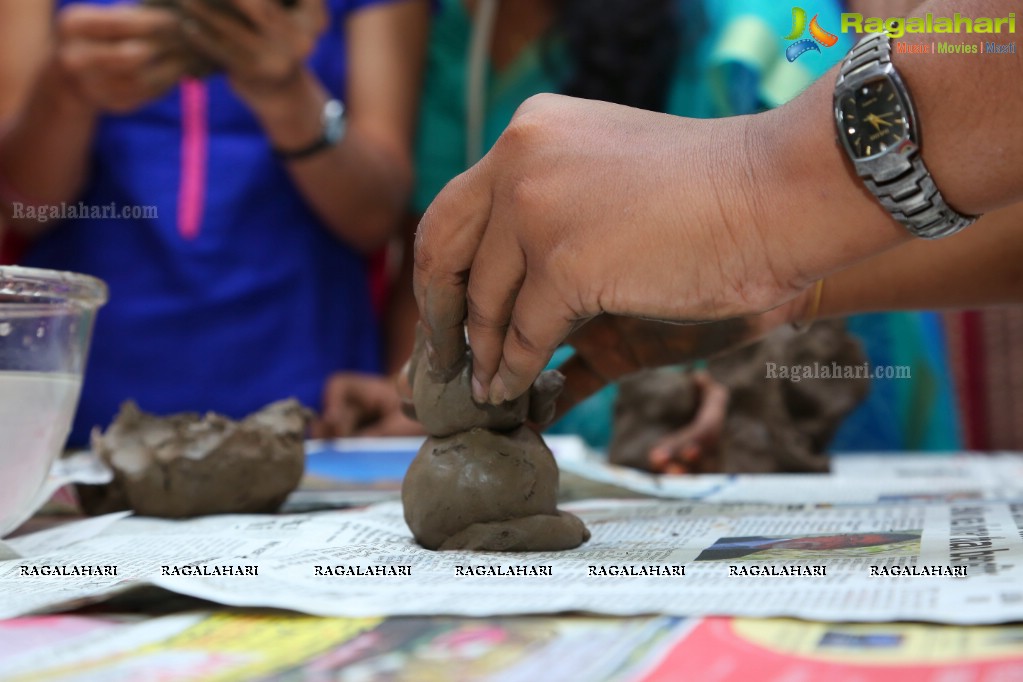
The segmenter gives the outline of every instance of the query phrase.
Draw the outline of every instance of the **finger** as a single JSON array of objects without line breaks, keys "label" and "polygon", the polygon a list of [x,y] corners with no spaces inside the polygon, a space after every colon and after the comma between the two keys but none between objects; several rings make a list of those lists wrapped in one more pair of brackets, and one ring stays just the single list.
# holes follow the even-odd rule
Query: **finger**
[{"label": "finger", "polygon": [[682,475],[689,472],[685,466],[675,462],[671,462],[664,469],[662,473],[669,475]]},{"label": "finger", "polygon": [[162,58],[148,68],[142,70],[138,75],[139,81],[150,97],[154,97],[170,88],[184,77],[186,70],[185,60],[179,56]]},{"label": "finger", "polygon": [[473,397],[477,402],[485,403],[489,394],[491,380],[499,365],[507,331],[517,295],[525,276],[525,257],[510,231],[503,230],[492,221],[482,239],[470,273],[466,296],[467,314],[466,320],[468,341],[473,353]]},{"label": "finger", "polygon": [[188,42],[208,57],[217,61],[225,66],[235,67],[249,65],[265,46],[261,43],[262,35],[245,20],[215,9],[199,0],[183,0],[186,17],[183,26],[183,32]]},{"label": "finger", "polygon": [[84,39],[106,41],[129,39],[149,39],[173,37],[179,29],[180,19],[174,12],[164,9],[131,5],[101,6],[83,3],[76,3],[70,5],[59,13],[57,20],[57,36],[65,41]]},{"label": "finger", "polygon": [[655,446],[651,450],[647,459],[648,463],[648,469],[655,472],[662,473],[667,466],[672,462],[672,454],[670,450],[662,447]]},{"label": "finger", "polygon": [[402,414],[409,419],[412,420],[418,421],[418,418],[414,404],[410,401],[402,400],[400,407]]},{"label": "finger", "polygon": [[309,428],[309,437],[314,440],[327,440],[336,437],[333,433],[328,423],[319,417],[315,417],[310,421]]},{"label": "finger", "polygon": [[419,423],[406,417],[401,412],[388,414],[374,423],[359,430],[356,434],[361,437],[405,437],[426,435],[425,431]]},{"label": "finger", "polygon": [[281,25],[285,22],[290,20],[287,13],[277,0],[228,0],[229,5],[260,33],[267,33],[273,31],[274,27]]},{"label": "finger", "polygon": [[335,437],[350,437],[354,435],[361,416],[347,403],[333,405],[330,409],[325,409],[323,416],[324,421],[327,422]]},{"label": "finger", "polygon": [[701,451],[700,443],[696,440],[690,428],[686,427],[665,436],[656,442],[649,453],[649,460],[652,464],[657,463],[662,466],[672,463],[693,466],[699,462]]},{"label": "finger", "polygon": [[568,307],[553,301],[548,290],[527,274],[515,302],[504,345],[499,369],[491,384],[489,402],[496,405],[521,396],[531,385],[549,361],[554,352],[571,331],[576,321],[571,318],[573,314]]},{"label": "finger", "polygon": [[[395,378],[395,384],[398,395],[400,410],[404,416],[410,420],[416,420],[417,416],[413,402],[413,391],[412,382],[414,377],[415,365],[414,361],[418,354],[418,351],[413,351],[413,355],[404,365]],[[417,345],[419,342],[419,338],[420,332],[417,324]]]},{"label": "finger", "polygon": [[702,371],[694,374],[694,380],[700,391],[700,403],[691,428],[694,438],[705,445],[711,445],[720,437],[726,416],[730,399],[730,392],[727,386],[717,381],[707,372]]},{"label": "finger", "polygon": [[465,353],[464,324],[466,313],[466,295],[469,274],[489,219],[493,178],[486,159],[449,182],[426,211],[417,229],[414,246],[414,290],[424,331],[428,359],[433,370],[442,374],[449,374],[460,365]]},{"label": "finger", "polygon": [[183,25],[183,35],[190,48],[221,68],[230,69],[236,68],[240,64],[247,63],[250,59],[238,50],[236,45],[222,39],[206,25],[200,22],[189,19]]},{"label": "finger", "polygon": [[324,391],[322,420],[334,437],[344,437],[351,436],[354,432],[360,416],[352,406],[352,402],[349,396],[349,384],[342,375],[341,377],[332,377],[327,383]]},{"label": "finger", "polygon": [[148,101],[152,100],[156,90],[142,82],[137,74],[113,75],[100,72],[95,74],[88,74],[81,77],[79,82],[82,93],[102,109],[110,113],[119,114],[129,113],[136,110]]},{"label": "finger", "polygon": [[79,41],[66,45],[60,52],[61,63],[69,70],[90,75],[109,74],[132,75],[163,56],[167,52],[153,43],[140,40],[125,40],[116,42]]}]

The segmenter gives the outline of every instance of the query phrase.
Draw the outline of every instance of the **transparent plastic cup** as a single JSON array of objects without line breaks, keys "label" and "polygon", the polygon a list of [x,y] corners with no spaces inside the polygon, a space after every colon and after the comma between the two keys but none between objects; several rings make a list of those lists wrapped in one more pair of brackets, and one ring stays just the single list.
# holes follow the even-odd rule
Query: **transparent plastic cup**
[{"label": "transparent plastic cup", "polygon": [[39,498],[51,466],[65,446],[77,404],[96,312],[107,301],[107,287],[101,280],[80,274],[16,267],[0,266],[0,538],[15,529],[35,511],[43,500]]}]

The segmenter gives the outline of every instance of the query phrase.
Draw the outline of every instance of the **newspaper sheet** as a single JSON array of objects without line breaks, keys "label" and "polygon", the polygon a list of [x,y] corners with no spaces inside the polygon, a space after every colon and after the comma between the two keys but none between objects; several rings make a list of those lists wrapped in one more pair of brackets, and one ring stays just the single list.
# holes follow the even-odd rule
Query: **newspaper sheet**
[{"label": "newspaper sheet", "polygon": [[139,621],[97,616],[60,615],[0,621],[0,669],[8,682],[101,682],[142,680],[227,682],[255,680],[364,682],[473,680],[477,682],[534,682],[538,680],[590,680],[594,682],[676,682],[685,671],[712,671],[717,682],[747,682],[751,680],[827,680],[831,682],[940,682],[955,680],[1019,680],[1023,675],[1022,626],[956,626],[925,624],[818,623],[789,619],[682,619],[663,617],[601,618],[567,617],[330,619],[278,613],[201,611]]},{"label": "newspaper sheet", "polygon": [[653,497],[719,502],[804,503],[851,504],[900,501],[938,502],[971,499],[1009,501],[1023,499],[1023,457],[1009,454],[995,455],[962,454],[956,456],[892,455],[847,455],[833,458],[831,474],[713,475],[657,475],[609,464],[603,457],[591,452],[580,456],[558,459],[560,469],[578,476]]},{"label": "newspaper sheet", "polygon": [[533,682],[539,679],[581,679],[611,682],[640,679],[650,675],[696,623],[668,617],[618,619],[567,617],[535,617],[481,620],[450,618],[406,619],[329,619],[277,613],[220,613],[200,612],[161,617],[134,623],[120,623],[74,616],[53,616],[0,622],[0,668],[8,681],[95,682],[148,679],[229,682],[259,679],[361,682],[368,680],[487,680],[493,682]]},{"label": "newspaper sheet", "polygon": [[430,552],[415,545],[404,523],[400,503],[384,503],[364,510],[280,516],[223,516],[176,522],[136,518],[119,519],[91,537],[29,557],[0,562],[0,618],[57,608],[144,583],[229,605],[278,607],[321,616],[463,615],[476,616],[586,612],[597,614],[789,616],[826,621],[915,620],[967,624],[1023,621],[1023,504],[969,499],[938,503],[906,501],[836,506],[796,502],[782,505],[651,501],[596,501],[569,505],[589,526],[594,536],[585,546],[571,552],[518,554]]}]

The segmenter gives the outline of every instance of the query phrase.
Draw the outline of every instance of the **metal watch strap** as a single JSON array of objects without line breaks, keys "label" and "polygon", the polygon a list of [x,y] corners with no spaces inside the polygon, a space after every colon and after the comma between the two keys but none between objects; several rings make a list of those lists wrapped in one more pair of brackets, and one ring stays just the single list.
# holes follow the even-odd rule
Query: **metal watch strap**
[{"label": "metal watch strap", "polygon": [[[952,235],[976,221],[976,217],[961,214],[949,206],[936,186],[921,157],[919,145],[915,145],[913,149],[904,155],[904,163],[896,167],[896,171],[878,173],[864,168],[863,163],[854,163],[858,174],[888,212],[916,236],[927,239],[934,239]],[[858,42],[843,61],[835,92],[840,91],[848,79],[867,66],[882,66],[891,64],[892,49],[889,37],[881,32],[868,35]]]},{"label": "metal watch strap", "polygon": [[841,66],[838,84],[842,85],[847,77],[852,73],[872,63],[885,64],[891,62],[891,46],[886,34],[880,33],[874,33],[866,36],[858,42],[845,58]]}]

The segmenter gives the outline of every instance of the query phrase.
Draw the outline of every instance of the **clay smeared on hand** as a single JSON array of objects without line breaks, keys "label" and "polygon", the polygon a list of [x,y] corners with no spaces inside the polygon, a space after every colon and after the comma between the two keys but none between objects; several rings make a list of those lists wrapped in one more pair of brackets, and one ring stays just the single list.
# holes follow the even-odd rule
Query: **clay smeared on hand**
[{"label": "clay smeared on hand", "polygon": [[432,372],[423,354],[422,344],[418,344],[410,368],[415,415],[431,435],[419,451],[403,481],[402,492],[405,519],[417,542],[427,549],[497,551],[552,551],[576,548],[590,538],[589,532],[577,517],[557,509],[558,469],[552,454],[540,436],[523,423],[528,419],[543,425],[553,417],[555,401],[563,385],[563,377],[556,372],[545,372],[526,395],[498,406],[476,404],[471,397],[471,355],[467,354],[462,363],[443,377]]},{"label": "clay smeared on hand", "polygon": [[142,412],[133,402],[126,403],[105,433],[93,430],[92,450],[114,470],[114,481],[104,486],[78,486],[79,499],[84,510],[91,515],[130,509],[141,515],[175,518],[224,513],[271,513],[276,511],[300,482],[305,464],[304,439],[310,413],[295,400],[285,400],[273,404],[239,422],[211,413],[204,416],[188,413],[162,418]]}]

